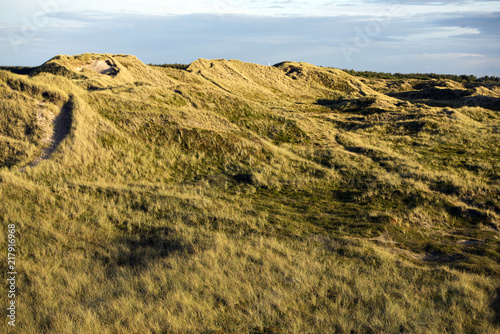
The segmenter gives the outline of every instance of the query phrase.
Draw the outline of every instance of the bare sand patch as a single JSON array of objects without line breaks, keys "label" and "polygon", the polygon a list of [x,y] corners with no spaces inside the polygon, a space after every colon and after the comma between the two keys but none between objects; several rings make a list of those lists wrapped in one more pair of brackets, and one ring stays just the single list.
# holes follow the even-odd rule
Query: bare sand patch
[{"label": "bare sand patch", "polygon": [[101,74],[109,75],[113,75],[117,73],[119,71],[115,64],[114,64],[109,60],[95,60],[92,64],[84,66],[80,69],[86,68],[94,71]]}]

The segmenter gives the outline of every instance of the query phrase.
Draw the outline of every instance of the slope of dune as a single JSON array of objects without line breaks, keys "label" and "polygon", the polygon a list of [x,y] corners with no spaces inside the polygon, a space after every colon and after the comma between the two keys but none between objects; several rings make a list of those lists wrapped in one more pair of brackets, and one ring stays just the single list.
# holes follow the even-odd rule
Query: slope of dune
[{"label": "slope of dune", "polygon": [[[493,85],[473,87],[449,80],[395,80],[359,78],[340,70],[291,61],[268,66],[221,59],[199,59],[184,69],[146,65],[132,55],[85,54],[76,56],[56,56],[24,76],[0,69],[0,216],[3,226],[15,224],[20,245],[18,259],[19,331],[57,333],[149,332],[154,333],[382,333],[499,332],[500,218],[500,89]],[[7,262],[2,261],[0,269],[7,273]]]}]

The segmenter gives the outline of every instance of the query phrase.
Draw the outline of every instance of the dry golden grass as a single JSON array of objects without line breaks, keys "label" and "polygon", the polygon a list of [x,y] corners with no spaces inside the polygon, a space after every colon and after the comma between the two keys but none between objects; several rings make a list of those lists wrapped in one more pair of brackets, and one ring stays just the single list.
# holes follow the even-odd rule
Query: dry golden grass
[{"label": "dry golden grass", "polygon": [[[58,56],[39,67],[29,77],[0,70],[0,189],[2,226],[17,224],[20,254],[18,261],[19,280],[18,331],[29,333],[302,333],[492,333],[499,332],[500,223],[499,176],[500,119],[495,107],[498,97],[494,87],[471,91],[457,83],[428,83],[361,80],[339,70],[319,68],[308,64],[286,62],[273,67],[222,60],[198,60],[184,70],[146,66],[133,56],[88,54],[80,56]],[[63,105],[71,109],[71,131],[50,158],[19,172],[41,153],[52,130],[50,123]],[[104,60],[113,70],[106,75],[84,67]],[[6,273],[6,261],[0,261],[0,269]],[[464,96],[456,100],[447,100],[451,95]]]}]

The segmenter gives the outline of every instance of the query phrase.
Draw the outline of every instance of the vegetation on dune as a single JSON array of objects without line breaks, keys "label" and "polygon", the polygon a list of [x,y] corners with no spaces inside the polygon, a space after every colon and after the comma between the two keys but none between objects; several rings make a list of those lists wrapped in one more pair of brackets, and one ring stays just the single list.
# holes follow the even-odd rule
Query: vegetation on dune
[{"label": "vegetation on dune", "polygon": [[445,79],[463,83],[478,84],[487,84],[491,83],[496,84],[500,83],[500,77],[492,76],[487,76],[477,77],[473,75],[455,75],[447,74],[425,73],[388,73],[384,72],[362,71],[349,70],[345,69],[344,71],[349,74],[353,75],[367,78],[386,79],[408,79],[431,80],[445,80]]},{"label": "vegetation on dune", "polygon": [[158,67],[171,68],[182,70],[187,70],[187,68],[191,65],[189,64],[181,64],[177,63],[171,64],[151,64],[150,62],[149,66],[154,66]]},{"label": "vegetation on dune", "polygon": [[36,68],[35,67],[17,66],[0,66],[0,70],[7,71],[17,74],[27,75],[32,73]]},{"label": "vegetation on dune", "polygon": [[[421,333],[500,332],[500,234],[500,140],[500,88],[493,84],[471,87],[444,77],[426,80],[419,78],[363,78],[339,70],[288,61],[269,67],[229,60],[198,60],[189,65],[145,65],[133,56],[87,54],[79,56],[57,56],[25,76],[0,69],[0,190],[2,227],[15,223],[19,232],[19,331],[45,333],[149,332],[154,333]],[[71,109],[71,128],[50,158],[28,167],[55,138],[53,123],[63,106]],[[7,272],[6,261],[0,261],[1,271]]]}]

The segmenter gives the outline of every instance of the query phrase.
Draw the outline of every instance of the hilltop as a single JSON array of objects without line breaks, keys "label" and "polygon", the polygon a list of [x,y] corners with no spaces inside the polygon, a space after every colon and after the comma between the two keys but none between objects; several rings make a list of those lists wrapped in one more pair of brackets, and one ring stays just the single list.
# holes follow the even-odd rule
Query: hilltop
[{"label": "hilltop", "polygon": [[[128,332],[182,333],[191,332],[306,333],[323,332],[500,332],[500,281],[500,85],[455,81],[448,79],[368,78],[300,62],[286,62],[267,66],[222,59],[200,59],[184,67],[150,66],[130,55],[86,54],[77,56],[58,56],[22,74],[0,69],[0,198],[4,204],[0,209],[3,225],[16,224],[20,239],[19,326],[26,331],[67,333]],[[0,269],[8,272],[4,260]]]}]

